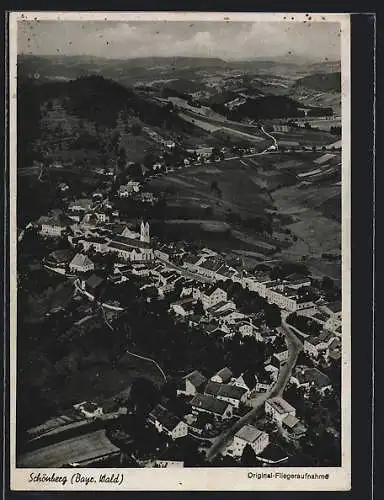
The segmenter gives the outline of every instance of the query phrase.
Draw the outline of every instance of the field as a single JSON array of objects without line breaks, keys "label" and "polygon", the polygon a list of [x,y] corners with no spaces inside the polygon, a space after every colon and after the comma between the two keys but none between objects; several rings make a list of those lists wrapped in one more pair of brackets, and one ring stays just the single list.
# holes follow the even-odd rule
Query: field
[{"label": "field", "polygon": [[56,443],[28,453],[18,460],[18,467],[59,467],[74,462],[79,462],[92,459],[109,453],[118,452],[118,448],[112,444],[106,436],[104,430],[98,430],[91,433],[69,439],[60,443]]},{"label": "field", "polygon": [[276,138],[279,144],[289,143],[290,142],[295,143],[295,145],[316,146],[325,146],[333,143],[336,141],[337,137],[325,131],[311,130],[302,128],[300,129],[295,129],[288,132],[273,132],[274,137]]},{"label": "field", "polygon": [[[296,177],[297,173],[308,172],[316,168],[314,162],[322,153],[298,152],[291,154],[273,154],[225,160],[205,167],[194,167],[178,171],[150,182],[154,190],[167,190],[168,215],[165,223],[153,223],[153,230],[170,237],[200,242],[219,251],[232,252],[253,263],[282,258],[313,260],[316,265],[314,272],[327,274],[337,279],[341,270],[338,262],[328,262],[322,259],[322,254],[340,249],[341,232],[340,225],[340,185],[330,180],[302,187]],[[272,224],[273,232],[271,236],[258,232],[244,222],[255,217],[267,218]]]}]

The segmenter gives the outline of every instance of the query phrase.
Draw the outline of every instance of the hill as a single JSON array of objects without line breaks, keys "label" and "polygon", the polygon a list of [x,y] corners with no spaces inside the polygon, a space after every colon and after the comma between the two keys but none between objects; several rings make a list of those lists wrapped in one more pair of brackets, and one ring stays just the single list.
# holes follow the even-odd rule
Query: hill
[{"label": "hill", "polygon": [[178,117],[174,115],[168,106],[163,106],[140,96],[124,86],[99,76],[88,76],[65,82],[47,83],[39,84],[26,80],[18,86],[18,166],[23,167],[30,166],[32,162],[54,157],[57,152],[84,150],[92,157],[92,152],[101,153],[107,156],[117,149],[121,134],[139,135],[142,127],[146,124],[168,128],[178,127]]},{"label": "hill", "polygon": [[341,72],[335,72],[333,73],[318,73],[301,78],[296,81],[296,86],[301,87],[305,87],[309,89],[314,90],[328,92],[341,92]]}]

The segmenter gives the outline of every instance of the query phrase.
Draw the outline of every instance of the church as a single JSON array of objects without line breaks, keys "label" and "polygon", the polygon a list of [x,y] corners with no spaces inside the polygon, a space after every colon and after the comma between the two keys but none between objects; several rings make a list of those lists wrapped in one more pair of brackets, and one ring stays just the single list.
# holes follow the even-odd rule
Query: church
[{"label": "church", "polygon": [[129,235],[124,235],[124,230],[121,235],[115,235],[109,243],[108,246],[108,250],[118,255],[122,259],[127,261],[138,262],[150,261],[154,260],[154,252],[150,245],[150,227],[148,222],[142,221],[140,225],[140,239],[129,237],[138,234],[131,231]]}]

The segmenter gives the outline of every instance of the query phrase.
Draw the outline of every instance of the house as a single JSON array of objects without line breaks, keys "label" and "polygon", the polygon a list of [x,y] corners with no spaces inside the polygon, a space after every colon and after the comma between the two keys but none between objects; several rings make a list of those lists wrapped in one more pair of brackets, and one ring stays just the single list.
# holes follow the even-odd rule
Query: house
[{"label": "house", "polygon": [[276,359],[278,358],[273,357],[271,360],[264,365],[264,369],[270,376],[273,381],[277,380],[280,369],[280,362]]},{"label": "house", "polygon": [[184,466],[184,461],[166,460],[155,460],[154,468],[183,468]]},{"label": "house", "polygon": [[110,240],[105,237],[90,235],[83,238],[79,238],[78,242],[83,248],[86,252],[92,249],[96,252],[100,253],[104,253],[108,252],[108,244]]},{"label": "house", "polygon": [[200,291],[200,299],[202,302],[204,309],[208,309],[214,306],[219,303],[226,302],[227,300],[227,293],[219,287],[213,285]]},{"label": "house", "polygon": [[247,276],[244,280],[247,287],[250,291],[254,291],[258,293],[261,297],[265,298],[267,288],[267,284],[271,282],[270,276],[264,272],[260,272],[252,276]]},{"label": "house", "polygon": [[300,421],[297,417],[292,415],[289,415],[283,419],[282,424],[282,429],[286,430],[288,434],[289,437],[296,439],[298,439],[302,437],[306,434],[307,430],[306,428]]},{"label": "house", "polygon": [[119,186],[118,195],[120,198],[124,198],[132,196],[134,193],[138,193],[140,191],[141,187],[141,186],[140,182],[130,180],[124,185]]},{"label": "house", "polygon": [[168,262],[170,257],[169,253],[168,252],[168,248],[164,245],[154,250],[155,257],[161,260],[166,261]]},{"label": "house", "polygon": [[133,231],[129,228],[126,226],[122,231],[118,233],[121,236],[132,239],[139,239],[140,237],[140,233]]},{"label": "house", "polygon": [[75,222],[79,223],[82,219],[84,215],[84,211],[80,210],[74,211],[76,210],[74,210],[66,212],[67,217],[68,217]]},{"label": "house", "polygon": [[218,312],[214,314],[211,315],[216,319],[222,324],[222,323],[232,325],[230,324],[234,324],[238,321],[246,318],[246,316],[242,313],[238,311],[234,310],[226,310]]},{"label": "house", "polygon": [[218,270],[219,270],[223,263],[222,257],[218,257],[214,256],[215,257],[210,257],[206,258],[203,262],[200,263],[196,270],[201,275],[210,279],[216,279],[216,274]]},{"label": "house", "polygon": [[206,313],[208,317],[216,319],[220,319],[223,315],[226,316],[230,313],[235,311],[236,309],[236,305],[231,301],[222,301],[206,309]]},{"label": "house", "polygon": [[79,411],[85,418],[93,419],[94,418],[100,417],[103,415],[103,411],[102,407],[99,407],[96,403],[84,401],[73,406],[74,408],[75,409]]},{"label": "house", "polygon": [[273,287],[267,287],[266,293],[266,297],[270,304],[276,304],[280,308],[292,312],[296,311],[297,307],[296,299],[297,297],[297,292],[289,287],[285,286],[278,285]]},{"label": "house", "polygon": [[61,250],[52,251],[48,256],[43,259],[43,265],[48,268],[52,269],[61,274],[65,274],[67,267],[69,263],[73,258],[74,254],[73,250],[69,249],[65,249]]},{"label": "house", "polygon": [[239,321],[235,322],[234,326],[232,327],[234,331],[239,333],[243,337],[251,337],[255,338],[259,342],[263,342],[263,338],[260,331],[253,323],[252,318],[246,318],[244,319],[240,318]]},{"label": "house", "polygon": [[147,203],[153,204],[157,202],[158,200],[158,196],[157,196],[152,192],[141,192],[140,194],[140,198],[142,202]]},{"label": "house", "polygon": [[256,380],[257,380],[256,386],[255,389],[257,393],[264,393],[270,390],[275,380],[273,376],[273,374],[269,373],[265,368],[264,370],[257,374]]},{"label": "house", "polygon": [[75,222],[64,214],[57,214],[59,215],[42,216],[37,220],[36,224],[38,228],[40,233],[44,236],[51,237],[61,237],[65,235],[69,230],[70,232],[70,228]]},{"label": "house", "polygon": [[178,316],[184,317],[191,316],[194,314],[194,308],[196,304],[196,301],[192,298],[188,298],[186,299],[182,299],[178,301],[171,304],[170,306],[170,310],[171,310]]},{"label": "house", "polygon": [[134,275],[138,276],[145,277],[150,275],[150,271],[146,265],[144,264],[132,264],[131,273]]},{"label": "house", "polygon": [[194,273],[199,272],[200,267],[199,267],[202,262],[206,259],[206,256],[196,255],[189,255],[188,257],[184,259],[183,266],[186,269]]},{"label": "house", "polygon": [[183,383],[185,384],[182,390],[177,391],[178,394],[184,394],[188,396],[193,396],[197,393],[203,390],[207,382],[207,378],[201,374],[198,370],[194,370],[194,371],[184,377],[183,378]]},{"label": "house", "polygon": [[245,389],[249,392],[252,392],[255,388],[257,383],[257,379],[254,373],[249,372],[251,371],[247,371],[243,373],[237,378],[232,380],[231,384],[235,386],[240,387]]},{"label": "house", "polygon": [[204,394],[213,396],[220,400],[227,402],[236,408],[239,408],[240,403],[244,403],[246,400],[249,393],[247,389],[230,384],[223,384],[216,382],[209,381],[205,388]]},{"label": "house", "polygon": [[325,354],[326,358],[330,361],[337,361],[341,358],[342,350],[342,345],[341,341],[339,337],[335,337],[331,342],[326,349]]},{"label": "house", "polygon": [[298,387],[303,387],[308,390],[314,388],[324,395],[325,391],[332,389],[332,385],[329,377],[322,372],[316,368],[309,368],[305,366],[296,366],[289,381]]},{"label": "house", "polygon": [[265,432],[258,429],[252,425],[245,425],[235,434],[232,446],[231,447],[233,451],[233,456],[241,457],[246,446],[250,445],[254,451],[256,455],[260,454],[269,444],[269,435]]},{"label": "house", "polygon": [[305,353],[315,358],[318,358],[320,354],[326,351],[328,347],[334,339],[334,335],[330,332],[324,331],[319,336],[313,337],[308,337],[304,339],[303,349]]},{"label": "house", "polygon": [[92,274],[88,279],[82,282],[82,288],[89,292],[90,294],[95,295],[101,288],[104,283],[105,279],[95,274]]},{"label": "house", "polygon": [[232,379],[233,375],[232,371],[227,367],[224,367],[211,377],[210,381],[217,382],[223,384],[229,383]]},{"label": "house", "polygon": [[295,408],[282,398],[280,397],[276,397],[266,400],[265,405],[265,410],[266,414],[271,416],[273,420],[281,424],[286,417],[290,415],[294,417],[296,416],[296,412]]},{"label": "house", "polygon": [[170,411],[160,404],[158,404],[149,414],[148,421],[154,425],[158,432],[164,433],[168,436],[173,440],[184,437],[188,434],[188,427],[186,423],[182,420],[170,412]]},{"label": "house", "polygon": [[297,290],[303,287],[310,287],[311,285],[311,279],[308,277],[304,277],[297,274],[291,274],[287,279],[288,284],[289,288]]},{"label": "house", "polygon": [[284,345],[276,350],[273,355],[279,362],[280,364],[284,363],[288,360],[289,354],[288,348]]},{"label": "house", "polygon": [[233,415],[233,407],[228,403],[224,401],[218,399],[212,396],[203,394],[198,394],[194,396],[191,402],[192,412],[196,414],[199,413],[208,413],[219,419],[224,420],[231,418]]},{"label": "house", "polygon": [[342,318],[342,310],[340,301],[335,301],[335,302],[324,305],[319,308],[328,314],[329,318],[325,324],[325,328],[334,333],[340,335],[338,331],[339,327],[341,334]]},{"label": "house", "polygon": [[69,203],[68,210],[74,212],[83,212],[83,213],[90,209],[92,205],[92,200],[87,198],[80,198]]},{"label": "house", "polygon": [[76,273],[85,273],[91,271],[93,271],[95,267],[94,264],[88,256],[80,253],[77,253],[72,260],[69,265],[70,271]]}]

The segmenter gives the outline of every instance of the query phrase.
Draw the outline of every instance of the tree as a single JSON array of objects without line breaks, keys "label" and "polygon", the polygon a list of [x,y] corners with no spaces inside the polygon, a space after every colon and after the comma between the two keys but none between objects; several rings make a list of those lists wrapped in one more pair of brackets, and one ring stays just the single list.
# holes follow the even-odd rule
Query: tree
[{"label": "tree", "polygon": [[251,445],[247,444],[244,449],[240,460],[242,466],[248,467],[253,466],[257,464],[257,458],[254,450],[251,446]]},{"label": "tree", "polygon": [[201,300],[198,300],[194,308],[194,310],[195,314],[200,315],[204,315],[204,308],[202,303]]},{"label": "tree", "polygon": [[275,304],[266,304],[265,311],[265,315],[266,325],[270,328],[275,328],[281,326],[281,315],[279,307]]},{"label": "tree", "polygon": [[131,130],[133,135],[138,136],[141,134],[142,128],[140,124],[136,123],[132,125]]},{"label": "tree", "polygon": [[334,287],[334,283],[332,279],[327,276],[324,276],[322,280],[322,281],[321,285],[322,289],[327,290],[332,290]]}]

